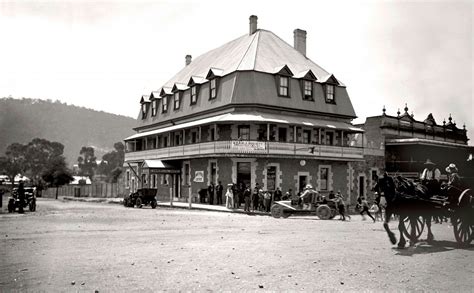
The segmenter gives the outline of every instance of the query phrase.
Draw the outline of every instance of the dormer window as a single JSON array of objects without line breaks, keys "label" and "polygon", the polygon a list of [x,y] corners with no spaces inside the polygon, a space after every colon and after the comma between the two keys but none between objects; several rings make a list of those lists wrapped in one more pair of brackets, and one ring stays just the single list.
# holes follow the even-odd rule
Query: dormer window
[{"label": "dormer window", "polygon": [[157,112],[157,101],[159,100],[155,99],[152,102],[152,109],[151,113],[152,117],[156,116]]},{"label": "dormer window", "polygon": [[163,96],[161,100],[162,102],[162,113],[166,113],[168,109],[168,96]]},{"label": "dormer window", "polygon": [[146,103],[142,103],[142,119],[145,119],[147,115],[147,105]]},{"label": "dormer window", "polygon": [[217,97],[217,82],[216,78],[210,80],[210,99],[213,99]]},{"label": "dormer window", "polygon": [[180,107],[180,94],[179,92],[175,92],[174,95],[174,110],[178,110]]},{"label": "dormer window", "polygon": [[313,81],[303,80],[303,88],[304,94],[303,98],[304,100],[308,100],[312,101],[313,99]]},{"label": "dormer window", "polygon": [[279,76],[279,81],[278,92],[279,96],[288,97],[289,95],[289,77],[285,76]]},{"label": "dormer window", "polygon": [[191,89],[191,105],[193,105],[197,103],[197,86],[192,86]]},{"label": "dormer window", "polygon": [[335,89],[334,85],[330,84],[326,84],[325,86],[326,90],[326,103],[331,103],[335,104]]}]

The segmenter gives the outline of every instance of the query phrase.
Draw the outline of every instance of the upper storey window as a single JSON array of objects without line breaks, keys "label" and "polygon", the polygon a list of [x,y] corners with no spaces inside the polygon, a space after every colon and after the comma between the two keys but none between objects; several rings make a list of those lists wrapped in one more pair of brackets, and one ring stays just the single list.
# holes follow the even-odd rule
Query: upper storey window
[{"label": "upper storey window", "polygon": [[197,86],[192,86],[191,89],[191,105],[193,105],[197,103]]},{"label": "upper storey window", "polygon": [[194,105],[197,103],[200,87],[200,85],[208,81],[204,78],[199,76],[192,76],[188,82],[187,86],[190,87],[190,105]]},{"label": "upper storey window", "polygon": [[290,79],[293,75],[293,74],[286,64],[285,65],[275,68],[275,76],[276,80],[277,92],[278,96],[283,97],[290,97],[290,84],[291,80]]},{"label": "upper storey window", "polygon": [[174,95],[174,110],[178,110],[180,107],[180,100],[181,102],[180,94],[179,92],[175,92]]},{"label": "upper storey window", "polygon": [[145,119],[147,115],[147,105],[146,103],[142,103],[142,119]]},{"label": "upper storey window", "polygon": [[335,103],[335,89],[334,85],[330,84],[326,84],[326,102],[329,103]]},{"label": "upper storey window", "polygon": [[157,112],[157,101],[159,100],[155,99],[152,101],[152,105],[151,112],[152,117],[156,116]]},{"label": "upper storey window", "polygon": [[289,77],[285,76],[279,76],[279,95],[281,96],[288,97],[289,95]]},{"label": "upper storey window", "polygon": [[314,94],[314,83],[317,79],[313,73],[310,69],[298,73],[295,77],[299,79],[300,79],[300,85],[301,89],[302,97],[303,100],[312,101],[314,101],[313,92]]},{"label": "upper storey window", "polygon": [[163,96],[161,100],[162,102],[162,113],[166,113],[168,109],[168,96]]},{"label": "upper storey window", "polygon": [[311,81],[305,80],[303,81],[304,89],[304,94],[303,99],[306,100],[313,100],[313,82]]},{"label": "upper storey window", "polygon": [[213,99],[217,97],[217,79],[215,78],[210,80],[210,99]]},{"label": "upper storey window", "polygon": [[210,68],[206,77],[207,80],[209,80],[209,99],[214,99],[217,97],[217,93],[219,84],[219,78],[223,76],[223,72],[225,72],[221,69],[215,68]]},{"label": "upper storey window", "polygon": [[326,103],[336,104],[336,86],[340,85],[337,79],[331,74],[327,79],[324,86],[325,90],[325,99]]},{"label": "upper storey window", "polygon": [[146,119],[147,115],[148,106],[149,102],[149,96],[145,95],[144,94],[141,98],[140,102],[141,106],[141,113],[142,119]]}]

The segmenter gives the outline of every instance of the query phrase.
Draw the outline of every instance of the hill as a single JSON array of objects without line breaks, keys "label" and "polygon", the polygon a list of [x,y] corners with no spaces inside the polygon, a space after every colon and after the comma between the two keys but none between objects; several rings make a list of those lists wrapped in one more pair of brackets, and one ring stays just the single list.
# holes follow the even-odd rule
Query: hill
[{"label": "hill", "polygon": [[54,102],[50,100],[1,98],[0,103],[0,155],[4,154],[7,146],[15,142],[25,144],[37,137],[62,143],[65,147],[64,154],[69,165],[77,164],[77,157],[82,146],[94,146],[96,158],[101,159],[103,154],[112,150],[115,142],[122,141],[126,137],[134,133],[132,127],[136,127],[136,121],[132,118],[65,104],[58,101]]}]

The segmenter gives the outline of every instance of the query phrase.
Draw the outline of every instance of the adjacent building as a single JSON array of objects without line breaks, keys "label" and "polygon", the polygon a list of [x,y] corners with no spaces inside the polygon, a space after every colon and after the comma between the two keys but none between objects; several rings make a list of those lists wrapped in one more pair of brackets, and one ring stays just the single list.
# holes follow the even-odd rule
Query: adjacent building
[{"label": "adjacent building", "polygon": [[146,187],[157,188],[159,198],[184,201],[195,200],[199,190],[211,184],[245,183],[253,187],[258,183],[261,188],[272,192],[277,188],[298,192],[307,184],[311,184],[323,193],[340,190],[348,201],[354,202],[359,195],[366,194],[373,184],[373,179],[383,167],[383,148],[366,149],[356,140],[365,130],[350,123],[356,116],[346,86],[335,75],[317,65],[306,54],[306,30],[294,29],[294,46],[290,45],[272,32],[257,28],[257,16],[250,16],[249,33],[193,59],[189,54],[185,59],[185,67],[159,89],[141,97],[140,102],[140,112],[135,134],[125,139],[126,145],[125,163],[126,171],[126,188],[130,191]]},{"label": "adjacent building", "polygon": [[409,114],[409,106],[405,105],[403,114],[399,109],[395,115],[388,115],[384,107],[381,115],[366,118],[366,122],[358,126],[365,130],[364,139],[367,147],[380,146],[385,150],[385,160],[386,170],[390,173],[403,175],[407,177],[418,178],[424,168],[424,164],[428,158],[437,165],[444,174],[445,167],[452,163],[456,163],[461,175],[467,177],[474,176],[472,168],[472,156],[474,148],[468,145],[468,139],[466,127],[459,128],[450,114],[448,120],[438,124],[431,113],[422,121],[416,120],[413,114]]}]

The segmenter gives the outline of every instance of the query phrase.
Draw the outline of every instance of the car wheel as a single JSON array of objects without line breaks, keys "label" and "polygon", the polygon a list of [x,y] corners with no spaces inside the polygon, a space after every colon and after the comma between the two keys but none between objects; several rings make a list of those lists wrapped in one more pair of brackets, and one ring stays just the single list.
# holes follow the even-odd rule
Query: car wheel
[{"label": "car wheel", "polygon": [[284,215],[283,210],[281,206],[277,204],[274,204],[271,208],[271,215],[275,218],[279,218],[283,216]]},{"label": "car wheel", "polygon": [[316,214],[319,218],[323,220],[327,220],[330,219],[331,215],[331,210],[329,206],[327,205],[320,205],[316,210]]},{"label": "car wheel", "polygon": [[142,200],[139,198],[137,198],[136,201],[136,207],[141,208],[143,207]]},{"label": "car wheel", "polygon": [[150,204],[153,210],[154,209],[157,207],[157,202],[158,201],[154,200],[150,202],[152,203]]}]

